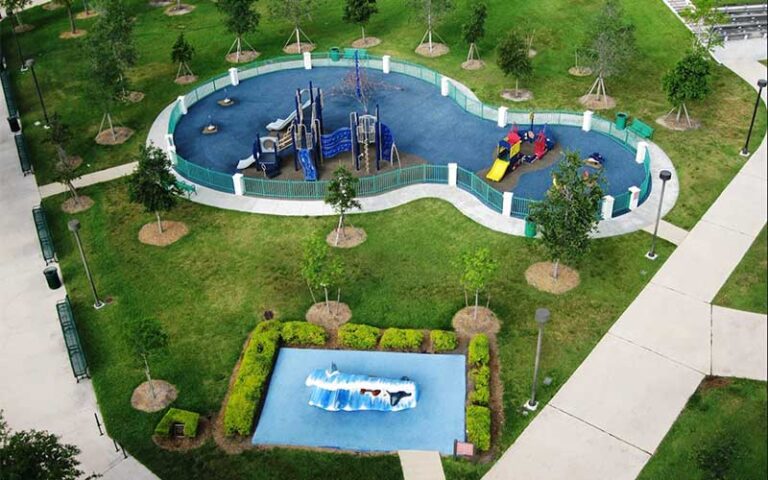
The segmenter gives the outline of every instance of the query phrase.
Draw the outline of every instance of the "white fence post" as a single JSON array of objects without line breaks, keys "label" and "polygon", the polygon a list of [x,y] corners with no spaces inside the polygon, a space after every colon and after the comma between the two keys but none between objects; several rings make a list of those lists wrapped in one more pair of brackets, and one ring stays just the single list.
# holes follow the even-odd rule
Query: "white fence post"
[{"label": "white fence post", "polygon": [[498,127],[503,128],[506,126],[507,122],[507,116],[508,108],[503,106],[498,108],[498,114],[497,123]]},{"label": "white fence post", "polygon": [[603,198],[602,208],[601,215],[602,219],[605,220],[612,218],[613,214],[613,210],[615,202],[615,198],[610,195],[605,195]]},{"label": "white fence post", "polygon": [[594,112],[589,110],[588,110],[584,112],[583,116],[582,129],[585,133],[591,131],[592,125],[592,121]]},{"label": "white fence post", "polygon": [[635,186],[631,186],[628,190],[629,190],[630,194],[629,210],[631,211],[636,209],[639,205],[640,195],[641,189]]},{"label": "white fence post", "polygon": [[184,96],[180,96],[176,99],[180,107],[182,115],[186,115],[188,112],[188,110]]},{"label": "white fence post", "polygon": [[304,52],[303,55],[303,59],[304,67],[307,71],[312,69],[312,60],[311,53],[309,52]]},{"label": "white fence post", "polygon": [[456,188],[457,184],[458,167],[457,163],[448,163],[448,185]]},{"label": "white fence post", "polygon": [[444,96],[448,96],[449,94],[449,81],[447,77],[443,76],[441,79],[441,95]]},{"label": "white fence post", "polygon": [[636,157],[635,159],[637,163],[641,164],[644,162],[647,149],[648,149],[648,143],[643,141],[641,141],[637,143]]},{"label": "white fence post", "polygon": [[232,86],[236,86],[239,85],[239,72],[238,68],[234,67],[233,67],[228,70],[231,84]]},{"label": "white fence post", "polygon": [[390,73],[390,69],[391,57],[390,55],[384,55],[382,58],[382,70],[384,74],[388,74]]},{"label": "white fence post", "polygon": [[503,198],[502,213],[501,211],[502,216],[508,217],[511,216],[512,212],[513,196],[513,192],[503,192]]},{"label": "white fence post", "polygon": [[244,182],[243,177],[245,176],[241,173],[234,173],[232,177],[235,195],[240,196],[244,195]]}]

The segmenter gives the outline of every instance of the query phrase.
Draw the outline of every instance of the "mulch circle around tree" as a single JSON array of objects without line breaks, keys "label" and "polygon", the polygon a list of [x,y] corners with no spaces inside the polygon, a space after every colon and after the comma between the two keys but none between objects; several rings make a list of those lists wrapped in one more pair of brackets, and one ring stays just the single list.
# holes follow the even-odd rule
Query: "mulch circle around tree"
[{"label": "mulch circle around tree", "polygon": [[182,4],[178,5],[174,5],[169,7],[164,11],[165,15],[170,16],[179,16],[187,14],[192,12],[195,8],[195,5]]},{"label": "mulch circle around tree", "polygon": [[500,330],[501,326],[500,321],[492,310],[483,306],[477,306],[477,314],[475,318],[475,306],[470,306],[459,310],[454,316],[452,320],[452,326],[459,336],[467,338],[479,333],[483,333],[493,338]]},{"label": "mulch circle around tree", "polygon": [[668,116],[663,116],[656,119],[656,123],[668,129],[675,131],[684,131],[693,130],[697,129],[701,127],[701,122],[695,118],[691,118],[691,122],[690,125],[685,118],[682,118],[678,121],[674,115]]},{"label": "mulch circle around tree", "polygon": [[88,12],[83,11],[76,14],[74,18],[82,20],[92,18],[99,15],[97,11],[93,10],[89,10]]},{"label": "mulch circle around tree", "polygon": [[17,25],[13,27],[14,32],[17,33],[23,33],[28,32],[34,29],[35,27],[34,25],[30,24],[20,24],[22,25]]},{"label": "mulch circle around tree", "polygon": [[592,94],[582,96],[579,100],[581,104],[588,108],[592,110],[602,110],[615,108],[617,103],[613,97],[609,96],[600,96]]},{"label": "mulch circle around tree", "polygon": [[185,85],[193,83],[197,81],[198,77],[195,75],[182,75],[184,76],[180,76],[174,80],[176,84],[183,85]]},{"label": "mulch circle around tree", "polygon": [[117,145],[125,143],[134,133],[134,131],[127,127],[114,127],[114,133],[109,129],[103,131],[95,137],[95,142],[100,145]]},{"label": "mulch circle around tree", "polygon": [[382,42],[380,38],[369,36],[364,39],[360,38],[352,42],[351,46],[354,48],[371,48],[378,45]]},{"label": "mulch circle around tree", "polygon": [[175,386],[163,380],[151,380],[155,395],[153,397],[148,380],[142,383],[134,389],[131,398],[131,404],[134,409],[150,413],[156,412],[162,410],[172,403],[177,397],[178,393]]},{"label": "mulch circle around tree", "polygon": [[151,0],[149,3],[150,6],[155,7],[165,7],[174,3],[176,3],[172,0]]},{"label": "mulch circle around tree", "polygon": [[168,436],[170,437],[163,437],[153,434],[152,439],[155,444],[162,449],[170,451],[183,452],[198,448],[203,445],[212,434],[212,420],[208,418],[201,416],[198,423],[197,434],[194,438],[178,437]]},{"label": "mulch circle around tree", "polygon": [[481,60],[477,59],[466,61],[461,64],[462,69],[468,70],[472,71],[479,70],[485,67],[485,62]]},{"label": "mulch circle around tree", "polygon": [[287,54],[298,54],[307,52],[311,52],[316,49],[316,45],[312,43],[304,42],[300,43],[301,49],[299,52],[299,48],[296,43],[292,42],[283,48],[283,52]]},{"label": "mulch circle around tree", "polygon": [[70,197],[61,204],[61,208],[65,213],[72,214],[80,213],[89,209],[94,205],[94,200],[89,197],[85,195],[78,195],[78,200],[76,203],[74,198]]},{"label": "mulch circle around tree", "polygon": [[234,63],[247,63],[252,61],[259,57],[261,53],[257,51],[253,50],[241,50],[239,58],[238,59],[237,52],[227,54],[225,58],[227,62]]},{"label": "mulch circle around tree", "polygon": [[326,236],[326,241],[330,246],[338,248],[353,248],[363,243],[367,239],[367,235],[364,229],[350,226],[345,226],[338,237],[338,244],[336,241],[338,228],[333,230]]},{"label": "mulch circle around tree", "polygon": [[506,89],[502,91],[501,96],[506,100],[514,102],[523,102],[531,100],[533,98],[533,94],[530,90],[524,89],[520,89],[516,90],[512,89]]},{"label": "mulch circle around tree", "polygon": [[447,54],[450,50],[448,46],[442,43],[433,42],[431,51],[428,43],[422,44],[415,49],[415,53],[428,58],[434,58],[442,56]]},{"label": "mulch circle around tree", "polygon": [[327,306],[325,302],[319,302],[312,305],[306,313],[305,317],[308,322],[317,325],[323,326],[326,330],[331,331],[335,330],[342,325],[350,321],[352,314],[350,307],[345,303],[333,301],[329,301]]},{"label": "mulch circle around tree", "polygon": [[138,103],[142,101],[145,97],[145,93],[138,91],[128,91],[126,95],[123,98],[126,102],[131,103]]},{"label": "mulch circle around tree", "polygon": [[558,295],[565,293],[577,287],[580,283],[580,275],[576,270],[562,264],[558,267],[558,279],[552,278],[553,262],[539,262],[530,266],[525,273],[525,277],[528,284],[539,290]]},{"label": "mulch circle around tree", "polygon": [[186,235],[189,231],[188,227],[184,222],[170,221],[162,221],[163,231],[161,234],[158,228],[157,222],[151,222],[143,225],[139,232],[138,236],[139,242],[149,245],[164,247],[172,244]]},{"label": "mulch circle around tree", "polygon": [[584,77],[592,75],[593,71],[590,67],[580,66],[574,66],[569,68],[568,73],[573,76],[578,77]]},{"label": "mulch circle around tree", "polygon": [[77,155],[72,155],[74,156],[68,156],[67,160],[65,161],[67,162],[69,167],[73,169],[76,169],[83,164],[83,158]]},{"label": "mulch circle around tree", "polygon": [[87,31],[83,29],[79,29],[74,32],[74,33],[70,31],[67,31],[60,33],[59,38],[62,39],[70,39],[79,38],[85,36],[87,33]]},{"label": "mulch circle around tree", "polygon": [[42,9],[49,11],[52,11],[57,10],[64,7],[60,4],[52,1],[47,3],[42,6]]}]

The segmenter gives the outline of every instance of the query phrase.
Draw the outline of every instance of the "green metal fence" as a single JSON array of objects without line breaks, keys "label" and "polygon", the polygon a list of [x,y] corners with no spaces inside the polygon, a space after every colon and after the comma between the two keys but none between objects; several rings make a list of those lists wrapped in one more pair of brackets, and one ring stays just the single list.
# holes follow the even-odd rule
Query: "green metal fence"
[{"label": "green metal fence", "polygon": [[493,188],[474,173],[462,167],[458,167],[457,172],[457,186],[472,194],[487,206],[498,213],[502,213],[503,201],[503,193]]},{"label": "green metal fence", "polygon": [[174,167],[176,171],[184,177],[193,182],[219,191],[230,193],[234,193],[234,187],[231,175],[211,170],[205,168],[187,161],[178,155],[176,155],[176,162]]}]

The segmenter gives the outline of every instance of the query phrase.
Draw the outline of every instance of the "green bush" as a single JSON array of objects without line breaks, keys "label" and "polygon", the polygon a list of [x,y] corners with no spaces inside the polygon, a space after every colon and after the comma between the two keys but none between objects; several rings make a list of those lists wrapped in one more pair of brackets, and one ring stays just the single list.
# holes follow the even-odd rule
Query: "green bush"
[{"label": "green bush", "polygon": [[173,408],[170,408],[165,414],[155,428],[155,434],[162,437],[168,437],[170,434],[170,430],[173,423],[182,423],[184,426],[183,433],[185,437],[193,438],[197,435],[197,431],[199,420],[199,414],[195,412]]},{"label": "green bush", "polygon": [[388,328],[384,333],[381,338],[380,344],[381,348],[388,350],[405,351],[420,351],[424,336],[422,330],[408,329]]},{"label": "green bush", "polygon": [[327,333],[323,327],[303,321],[294,321],[290,322],[284,322],[282,325],[281,335],[284,342],[290,345],[317,346],[325,345],[327,338]]},{"label": "green bush", "polygon": [[250,433],[256,409],[263,392],[264,386],[273,366],[273,361],[278,349],[281,333],[281,326],[279,321],[269,321],[258,324],[245,351],[224,412],[224,420],[225,434],[230,435],[238,434],[246,435]]},{"label": "green bush", "polygon": [[381,332],[379,328],[366,325],[347,323],[340,327],[338,331],[338,341],[340,345],[346,348],[362,350],[371,350],[376,348],[377,342]]},{"label": "green bush", "polygon": [[455,350],[458,345],[458,340],[455,332],[442,330],[431,330],[430,335],[431,341],[434,352],[442,352]]},{"label": "green bush", "polygon": [[478,334],[471,338],[468,351],[469,363],[474,366],[478,366],[487,365],[490,360],[490,350],[488,337],[484,334]]},{"label": "green bush", "polygon": [[474,444],[477,449],[482,451],[486,451],[490,448],[491,436],[491,411],[487,407],[471,405],[467,408],[466,419],[468,441]]},{"label": "green bush", "polygon": [[490,399],[490,368],[486,365],[482,366],[471,369],[470,375],[474,385],[473,391],[470,394],[470,402],[474,404],[487,406]]}]

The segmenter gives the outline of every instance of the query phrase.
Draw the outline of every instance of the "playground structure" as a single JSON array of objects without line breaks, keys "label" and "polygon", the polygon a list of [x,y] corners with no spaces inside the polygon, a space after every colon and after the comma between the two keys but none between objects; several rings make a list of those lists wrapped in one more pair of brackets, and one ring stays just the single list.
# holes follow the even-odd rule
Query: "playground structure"
[{"label": "playground structure", "polygon": [[[499,182],[503,179],[507,172],[514,172],[523,162],[531,164],[540,159],[555,146],[555,141],[547,135],[546,126],[542,126],[537,133],[534,133],[534,127],[532,123],[530,129],[520,132],[516,124],[499,143],[496,150],[496,158],[491,168],[485,178],[494,182]],[[523,142],[533,143],[534,147],[534,154],[525,154],[520,150]]]}]

